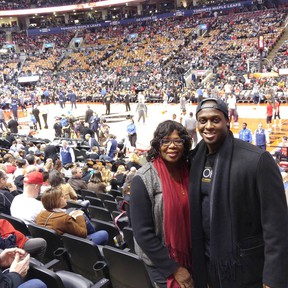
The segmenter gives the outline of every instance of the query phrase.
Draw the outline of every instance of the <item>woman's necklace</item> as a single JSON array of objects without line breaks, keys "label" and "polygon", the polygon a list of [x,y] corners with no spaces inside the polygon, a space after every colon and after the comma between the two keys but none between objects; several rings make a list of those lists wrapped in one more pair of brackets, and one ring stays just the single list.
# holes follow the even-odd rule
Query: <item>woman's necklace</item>
[{"label": "woman's necklace", "polygon": [[183,197],[185,194],[184,186],[183,185],[182,179],[180,176],[180,185],[181,189],[180,190]]}]

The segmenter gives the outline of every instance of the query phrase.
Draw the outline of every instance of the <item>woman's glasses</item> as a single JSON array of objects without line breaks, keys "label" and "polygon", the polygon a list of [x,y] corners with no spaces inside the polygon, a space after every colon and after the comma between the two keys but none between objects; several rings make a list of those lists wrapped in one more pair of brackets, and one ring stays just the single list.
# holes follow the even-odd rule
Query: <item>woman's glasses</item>
[{"label": "woman's glasses", "polygon": [[166,138],[168,139],[162,139],[160,140],[160,144],[163,146],[169,146],[173,143],[176,146],[182,146],[184,144],[185,140],[183,139],[172,139]]}]

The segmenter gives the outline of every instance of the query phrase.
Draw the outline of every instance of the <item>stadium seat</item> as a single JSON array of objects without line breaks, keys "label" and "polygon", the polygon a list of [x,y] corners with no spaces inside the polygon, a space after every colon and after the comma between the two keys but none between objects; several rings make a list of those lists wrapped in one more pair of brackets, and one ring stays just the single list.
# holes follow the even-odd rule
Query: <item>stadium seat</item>
[{"label": "stadium seat", "polygon": [[103,246],[103,253],[109,269],[110,278],[113,288],[130,288],[134,287],[141,288],[151,288],[153,287],[143,262],[137,255],[126,251],[120,250],[116,248],[108,246]]},{"label": "stadium seat", "polygon": [[85,189],[81,189],[80,192],[81,196],[84,198],[87,196],[97,198],[97,196],[95,192]]},{"label": "stadium seat", "polygon": [[105,200],[115,201],[115,198],[111,195],[107,193],[99,192],[97,192],[98,199],[99,197],[103,202],[104,204],[104,200]]},{"label": "stadium seat", "polygon": [[78,274],[73,273],[68,271],[61,271],[55,272],[42,266],[34,264],[35,263],[30,263],[30,267],[27,276],[25,280],[34,279],[40,279],[46,284],[48,288],[87,288],[100,288],[109,287],[109,280],[104,278],[99,280],[96,284],[91,281]]},{"label": "stadium seat", "polygon": [[135,253],[134,240],[134,236],[133,231],[131,227],[124,227],[122,230],[124,238],[124,240],[127,246],[130,250],[131,253]]},{"label": "stadium seat", "polygon": [[118,209],[117,203],[115,201],[105,200],[104,199],[104,204],[105,208],[107,208],[111,214],[113,211],[117,211]]},{"label": "stadium seat", "polygon": [[0,219],[4,219],[10,222],[15,229],[19,231],[26,236],[30,236],[31,235],[30,232],[27,227],[23,220],[19,219],[20,218],[15,217],[2,213],[0,213]]},{"label": "stadium seat", "polygon": [[[36,224],[32,222],[28,224],[28,228],[33,238],[41,237],[42,238],[46,240],[47,244],[46,252],[44,256],[44,263],[46,263],[56,258],[54,253],[55,253],[57,249],[63,247],[63,243],[61,237],[53,230]],[[65,265],[67,264],[66,262]]]},{"label": "stadium seat", "polygon": [[111,189],[109,192],[109,194],[111,194],[116,200],[117,195],[118,196],[122,197],[124,195],[118,190]]},{"label": "stadium seat", "polygon": [[99,250],[98,246],[93,243],[92,241],[72,235],[65,233],[62,236],[64,246],[68,253],[71,265],[72,271],[81,275],[95,283],[108,276],[106,266],[104,259]]},{"label": "stadium seat", "polygon": [[104,221],[109,222],[113,221],[111,214],[108,209],[100,207],[98,207],[90,205],[88,208],[89,215],[93,218]]},{"label": "stadium seat", "polygon": [[95,197],[85,196],[85,200],[89,200],[90,204],[90,205],[104,208],[104,204],[101,200],[101,199]]},{"label": "stadium seat", "polygon": [[92,218],[91,221],[93,224],[96,230],[104,230],[108,232],[109,236],[108,243],[106,244],[115,247],[122,247],[123,242],[122,237],[117,227],[112,223]]}]

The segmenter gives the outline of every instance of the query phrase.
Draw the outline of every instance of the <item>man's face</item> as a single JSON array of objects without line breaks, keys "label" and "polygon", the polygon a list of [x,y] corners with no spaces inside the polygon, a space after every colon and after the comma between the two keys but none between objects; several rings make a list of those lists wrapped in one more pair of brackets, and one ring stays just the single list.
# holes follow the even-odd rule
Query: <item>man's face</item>
[{"label": "man's face", "polygon": [[244,122],[242,125],[243,130],[244,129],[245,130],[247,126]]},{"label": "man's face", "polygon": [[[228,132],[229,128],[229,120],[225,118],[224,114],[220,111],[216,109],[212,108],[206,108],[197,113],[198,123],[198,129],[201,136],[207,145],[210,154],[216,152],[221,144],[222,144]],[[210,104],[207,102],[208,105],[212,105]]]},{"label": "man's face", "polygon": [[77,178],[82,178],[82,169],[77,169],[77,175],[76,173]]}]

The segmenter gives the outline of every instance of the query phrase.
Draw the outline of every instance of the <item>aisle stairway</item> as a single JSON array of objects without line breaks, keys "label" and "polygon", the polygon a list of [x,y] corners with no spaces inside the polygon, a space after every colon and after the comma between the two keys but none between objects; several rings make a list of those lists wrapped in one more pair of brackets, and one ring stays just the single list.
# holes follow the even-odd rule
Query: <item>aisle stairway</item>
[{"label": "aisle stairway", "polygon": [[288,27],[286,27],[283,34],[282,35],[280,39],[276,44],[274,47],[269,53],[267,57],[267,60],[272,60],[278,52],[278,50],[283,43],[288,40]]}]

